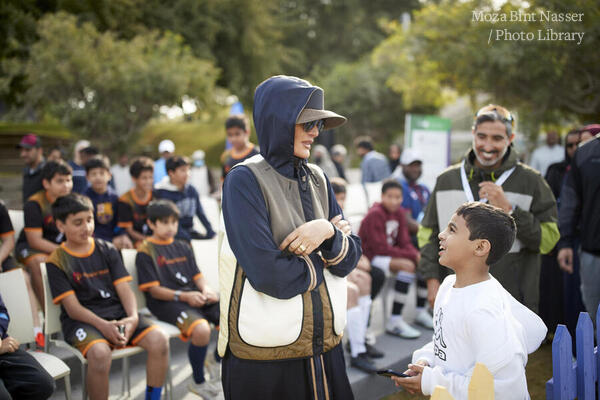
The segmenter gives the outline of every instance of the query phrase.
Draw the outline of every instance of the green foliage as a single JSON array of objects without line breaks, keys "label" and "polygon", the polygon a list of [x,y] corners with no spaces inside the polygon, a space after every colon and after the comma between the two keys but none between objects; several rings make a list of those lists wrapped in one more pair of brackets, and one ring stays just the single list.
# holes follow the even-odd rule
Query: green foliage
[{"label": "green foliage", "polygon": [[25,95],[27,104],[60,117],[62,123],[72,131],[86,138],[102,139],[102,145],[120,149],[134,142],[139,131],[157,112],[160,104],[180,104],[183,95],[188,95],[197,100],[199,108],[205,109],[214,104],[214,88],[217,75],[217,69],[209,62],[195,58],[179,36],[168,33],[160,35],[156,31],[138,35],[128,41],[118,39],[109,31],[100,34],[91,23],[77,24],[76,17],[62,12],[47,15],[38,22],[39,41],[32,46],[30,57],[25,67],[29,87]]}]

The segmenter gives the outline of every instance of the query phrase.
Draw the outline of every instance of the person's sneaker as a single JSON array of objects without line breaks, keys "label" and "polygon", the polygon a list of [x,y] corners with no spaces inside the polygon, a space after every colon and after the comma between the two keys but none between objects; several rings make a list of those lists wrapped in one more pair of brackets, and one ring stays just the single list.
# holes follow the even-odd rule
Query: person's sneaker
[{"label": "person's sneaker", "polygon": [[359,369],[367,373],[372,374],[376,373],[377,369],[373,363],[368,357],[366,352],[358,354],[356,357],[351,357],[350,365],[355,368]]},{"label": "person's sneaker", "polygon": [[383,358],[385,354],[373,346],[365,342],[366,349],[366,353],[369,358],[376,359]]},{"label": "person's sneaker", "polygon": [[376,337],[374,333],[369,331],[365,334],[365,342],[370,345],[375,345],[376,343]]},{"label": "person's sneaker", "polygon": [[421,334],[421,332],[408,324],[404,320],[400,319],[392,325],[388,323],[386,330],[387,333],[392,335],[407,339],[414,339],[418,338]]},{"label": "person's sneaker", "polygon": [[42,332],[38,332],[35,337],[35,341],[37,346],[42,349],[44,349],[45,345],[45,337],[43,333]]},{"label": "person's sneaker", "polygon": [[199,396],[204,400],[210,400],[214,399],[223,400],[224,396],[222,389],[221,382],[211,381],[206,381],[199,384],[195,383],[192,379],[188,384],[188,390],[193,393]]},{"label": "person's sneaker", "polygon": [[433,330],[434,328],[432,316],[424,309],[420,311],[419,312],[415,319],[415,323],[424,327]]}]

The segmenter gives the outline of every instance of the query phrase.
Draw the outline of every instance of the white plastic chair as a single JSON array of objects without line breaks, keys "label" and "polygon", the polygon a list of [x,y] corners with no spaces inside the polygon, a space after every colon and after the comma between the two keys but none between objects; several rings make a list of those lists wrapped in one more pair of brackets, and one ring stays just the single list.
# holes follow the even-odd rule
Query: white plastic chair
[{"label": "white plastic chair", "polygon": [[[180,331],[176,326],[159,320],[153,316],[146,306],[146,301],[145,296],[139,288],[138,274],[135,262],[137,251],[133,249],[122,249],[121,252],[125,268],[132,277],[131,285],[137,302],[139,313],[151,318],[153,323],[161,329],[168,335],[169,339],[179,337]],[[165,385],[165,396],[172,400],[172,395],[173,391],[171,371],[169,362],[169,366],[167,370],[167,375]],[[169,351],[169,359],[170,361],[170,349]]]},{"label": "white plastic chair", "polygon": [[[83,356],[79,350],[73,347],[65,341],[57,339],[52,339],[52,335],[61,332],[60,314],[61,312],[60,306],[54,304],[49,284],[45,263],[41,263],[41,269],[44,287],[45,308],[44,333],[46,337],[47,346],[51,343],[56,346],[65,349],[74,354],[81,364],[82,384],[82,399],[87,400],[86,374],[87,366],[87,359]],[[142,352],[142,348],[138,346],[127,347],[127,348],[112,350],[112,360],[122,359],[122,394],[124,395],[126,391],[129,397],[131,389],[129,366],[129,357]]]},{"label": "white plastic chair", "polygon": [[367,197],[364,186],[358,183],[356,184],[351,184],[347,185],[346,190],[346,199],[344,207],[344,215],[347,216],[356,215],[363,216],[367,213],[368,209],[368,204]]},{"label": "white plastic chair", "polygon": [[[191,243],[194,253],[196,262],[208,285],[215,291],[219,290],[218,256],[218,236],[216,236],[208,240],[192,240]],[[215,225],[216,228],[219,225]]]},{"label": "white plastic chair", "polygon": [[365,183],[365,189],[367,196],[368,201],[368,205],[369,209],[375,202],[380,202],[381,200],[381,194],[382,182],[375,182],[371,183]]},{"label": "white plastic chair", "polygon": [[[25,281],[25,277],[22,269],[15,269],[1,274],[0,275],[0,293],[2,293],[4,302],[9,314],[13,317],[10,322],[8,330],[8,334],[23,344],[34,342],[33,323],[32,313]],[[55,381],[64,377],[65,389],[65,396],[67,400],[71,400],[70,368],[60,359],[53,355],[36,351],[28,351],[29,354],[35,358],[50,375]]]},{"label": "white plastic chair", "polygon": [[24,226],[24,212],[21,210],[8,209],[10,219],[13,226],[14,232],[15,240],[17,239]]}]

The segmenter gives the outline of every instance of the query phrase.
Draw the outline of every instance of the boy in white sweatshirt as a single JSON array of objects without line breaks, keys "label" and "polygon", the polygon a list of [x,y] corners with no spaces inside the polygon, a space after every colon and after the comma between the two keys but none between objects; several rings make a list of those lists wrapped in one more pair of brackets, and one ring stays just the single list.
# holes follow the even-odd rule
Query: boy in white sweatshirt
[{"label": "boy in white sweatshirt", "polygon": [[439,260],[440,264],[452,269],[456,274],[446,277],[439,289],[434,306],[434,332],[433,341],[413,353],[412,362],[406,372],[408,378],[392,378],[397,386],[401,386],[411,393],[422,393],[430,396],[437,385],[444,386],[456,400],[468,399],[468,387],[476,362],[484,363],[494,377],[495,399],[529,399],[525,371],[528,354],[536,350],[546,335],[547,328],[539,317],[514,299],[489,272],[489,268],[510,250],[516,234],[516,226],[513,218],[500,209],[480,202],[471,202],[461,206],[452,217],[446,229],[439,234],[440,243]]}]

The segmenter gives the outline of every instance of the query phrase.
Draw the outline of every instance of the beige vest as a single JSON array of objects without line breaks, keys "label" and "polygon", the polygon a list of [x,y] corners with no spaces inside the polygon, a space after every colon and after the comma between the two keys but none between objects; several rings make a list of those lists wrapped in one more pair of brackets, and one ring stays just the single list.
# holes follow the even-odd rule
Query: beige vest
[{"label": "beige vest", "polygon": [[[309,257],[302,257],[311,273],[311,284],[308,291],[289,299],[278,299],[257,291],[251,285],[229,246],[226,232],[220,231],[219,236],[220,327],[218,345],[219,355],[224,356],[227,345],[236,357],[244,359],[271,360],[308,357],[313,355],[313,305],[310,292],[317,289],[321,297],[323,317],[323,352],[329,351],[340,342],[345,324],[346,308],[346,280],[324,270],[325,280],[316,288],[316,269],[322,266],[315,266]],[[237,165],[244,165],[252,171],[260,186],[271,221],[271,229],[275,243],[281,243],[289,233],[305,222],[297,180],[284,177],[268,164],[260,154]],[[328,191],[324,174],[317,166],[307,165],[319,182],[318,186],[309,178],[313,209],[315,217],[328,219]],[[344,257],[335,257],[338,263]]]}]

